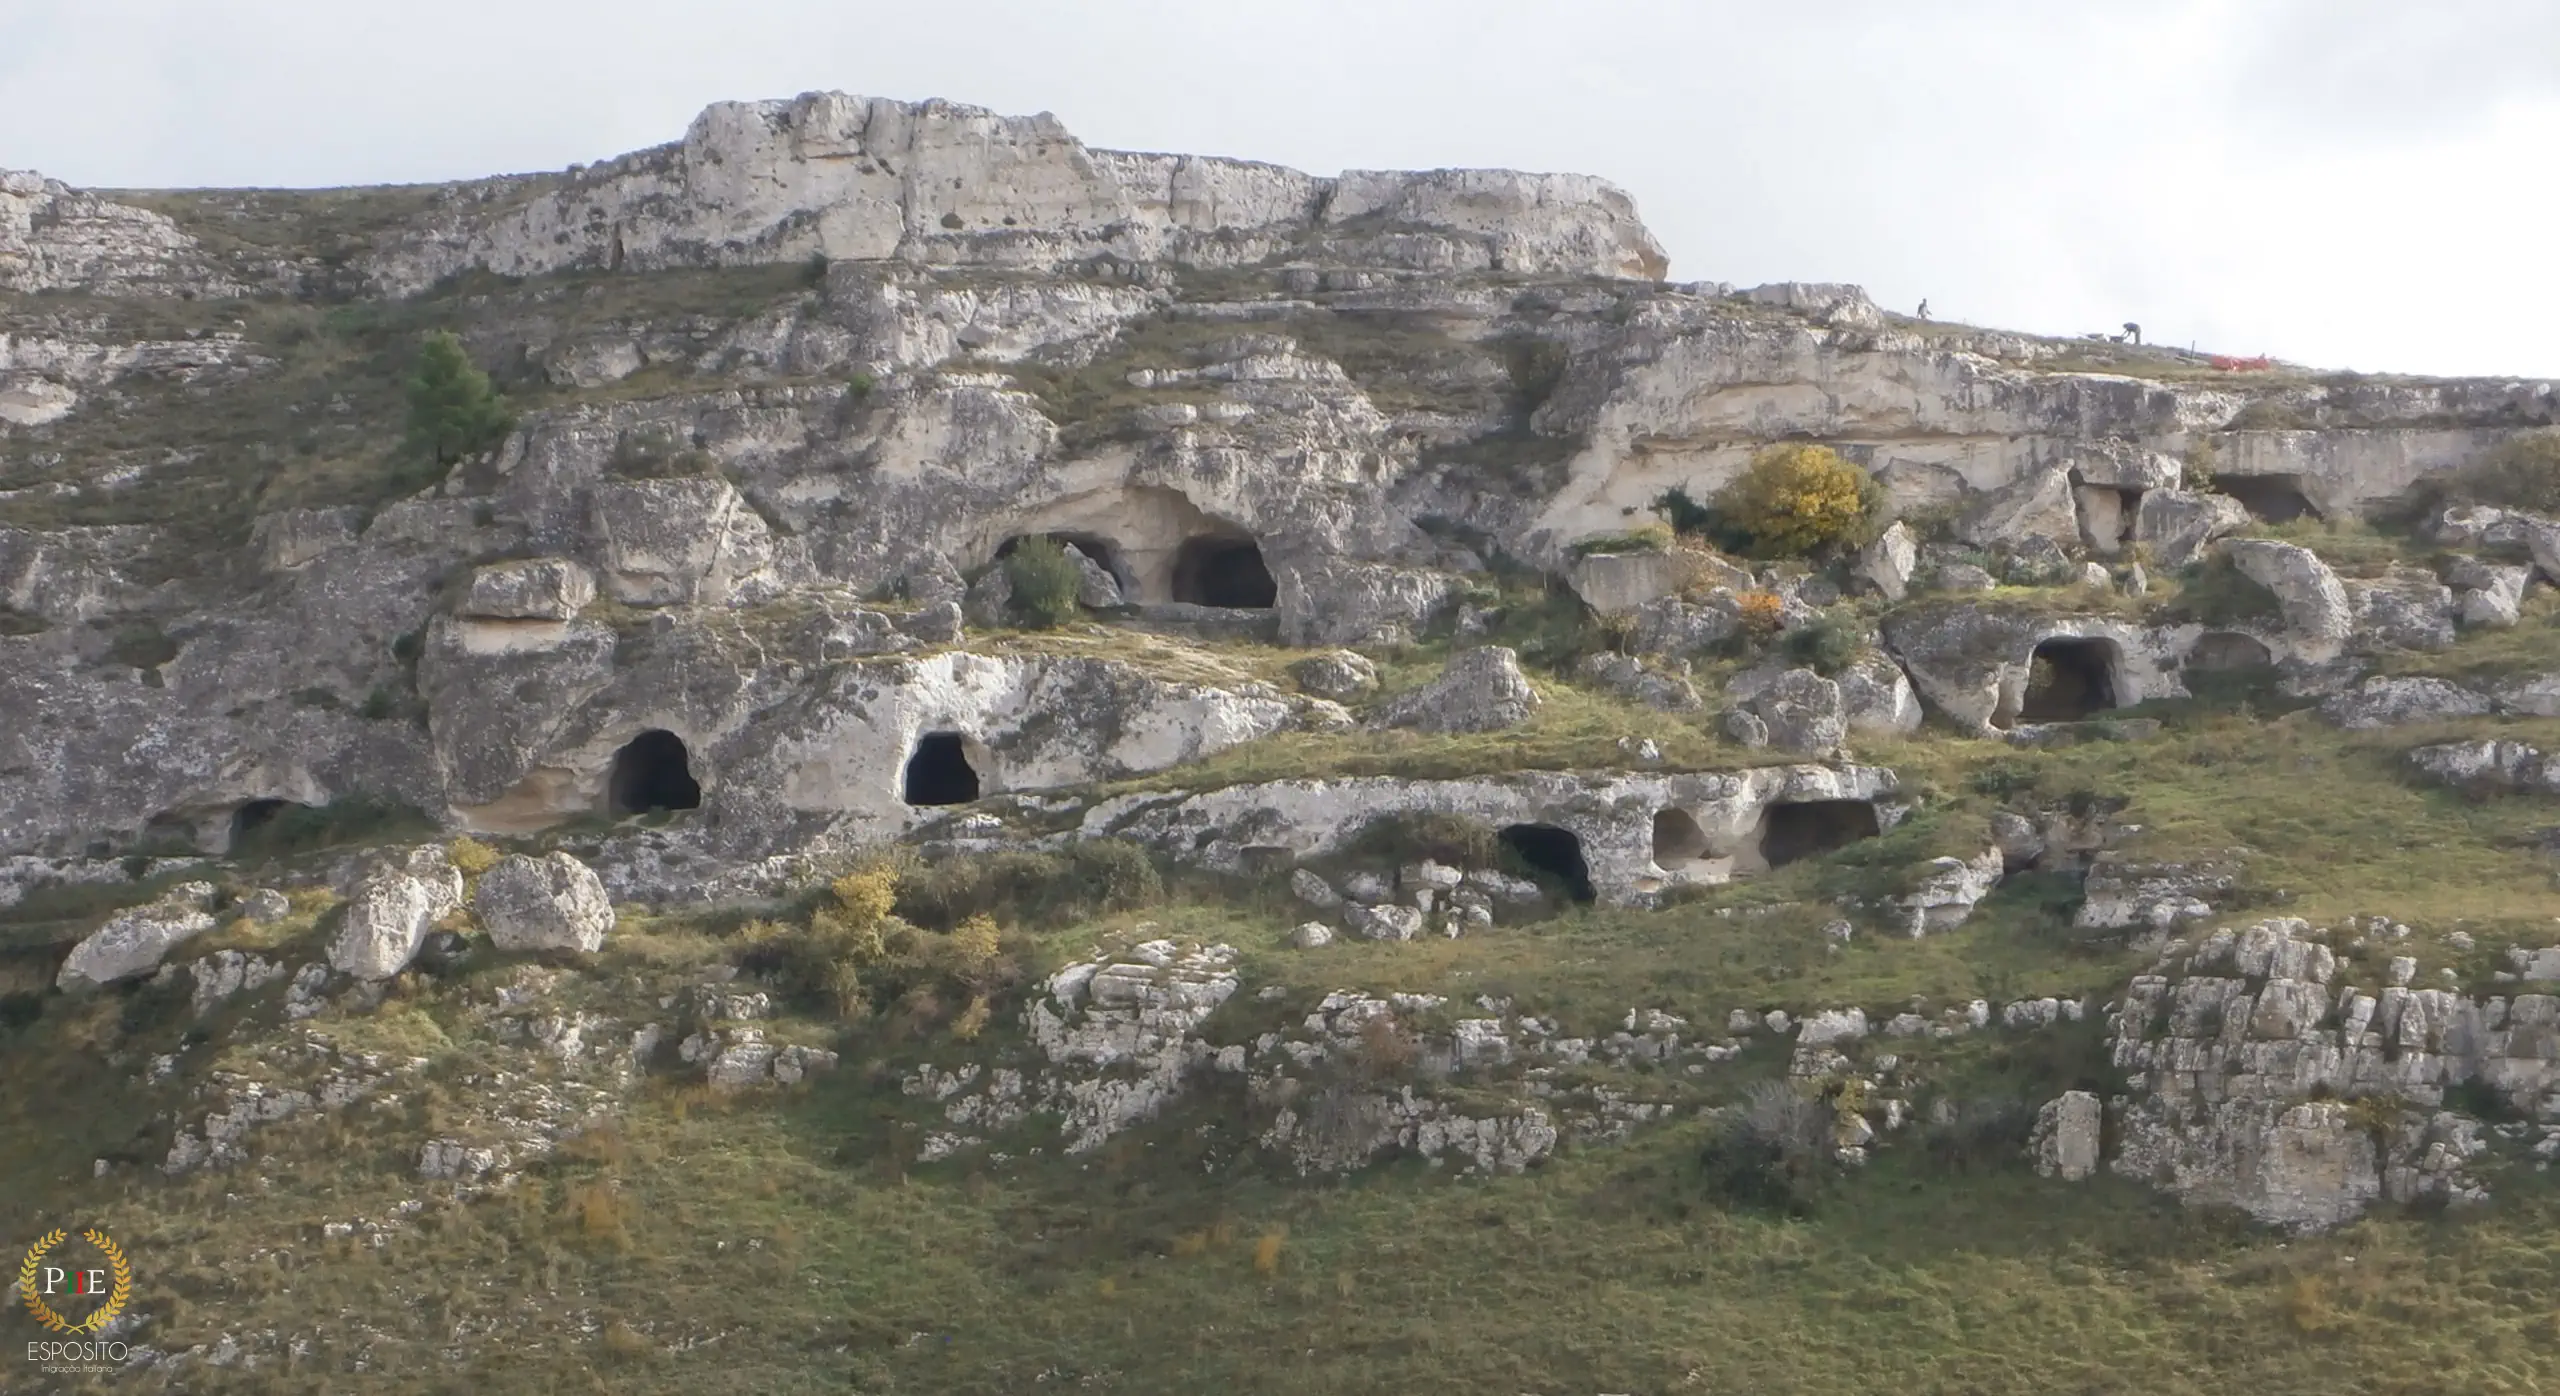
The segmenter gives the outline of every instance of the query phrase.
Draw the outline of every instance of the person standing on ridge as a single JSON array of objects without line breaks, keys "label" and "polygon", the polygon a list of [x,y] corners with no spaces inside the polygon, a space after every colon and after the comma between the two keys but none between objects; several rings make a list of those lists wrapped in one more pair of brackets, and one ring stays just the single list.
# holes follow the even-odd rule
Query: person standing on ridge
[{"label": "person standing on ridge", "polygon": [[1917,313],[1917,318],[1924,322],[1929,320],[1929,301],[1924,297],[1918,304]]}]

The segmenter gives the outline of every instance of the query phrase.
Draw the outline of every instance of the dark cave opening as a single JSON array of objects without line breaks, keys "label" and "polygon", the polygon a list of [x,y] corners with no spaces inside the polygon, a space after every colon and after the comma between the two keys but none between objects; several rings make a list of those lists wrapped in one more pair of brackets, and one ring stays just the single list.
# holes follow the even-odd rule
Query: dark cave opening
[{"label": "dark cave opening", "polygon": [[300,807],[293,802],[276,798],[264,798],[244,802],[233,811],[229,819],[227,848],[238,848],[249,835],[270,824],[287,810]]},{"label": "dark cave opening", "polygon": [[653,729],[640,733],[615,754],[608,786],[611,812],[620,816],[700,807],[702,790],[690,770],[688,751],[681,739],[666,730]]},{"label": "dark cave opening", "polygon": [[2114,641],[2101,638],[2054,638],[2036,645],[2018,720],[2032,723],[2076,721],[2120,705],[2115,676],[2122,654]]},{"label": "dark cave opening", "polygon": [[1263,559],[1258,545],[1252,539],[1233,536],[1201,536],[1186,540],[1175,555],[1172,579],[1173,599],[1178,602],[1228,609],[1267,609],[1276,605],[1276,584]]},{"label": "dark cave opening", "polygon": [[1664,870],[1674,870],[1706,856],[1709,851],[1709,840],[1696,819],[1683,809],[1666,807],[1655,814],[1652,833],[1652,854],[1654,862]]},{"label": "dark cave opening", "polygon": [[2286,523],[2305,517],[2320,518],[2322,513],[2309,501],[2300,475],[2216,475],[2211,489],[2239,501],[2254,519],[2269,523]]},{"label": "dark cave opening", "polygon": [[1519,824],[1503,828],[1498,834],[1499,842],[1529,867],[1561,883],[1570,899],[1588,903],[1596,899],[1580,838],[1570,831],[1549,825]]},{"label": "dark cave opening", "polygon": [[1824,800],[1777,803],[1767,808],[1759,847],[1765,865],[1774,869],[1881,835],[1881,825],[1873,802],[1865,800]]},{"label": "dark cave opening", "polygon": [[922,735],[905,767],[903,799],[913,806],[946,806],[971,803],[980,797],[981,785],[979,773],[970,762],[963,736],[956,732],[935,732]]}]

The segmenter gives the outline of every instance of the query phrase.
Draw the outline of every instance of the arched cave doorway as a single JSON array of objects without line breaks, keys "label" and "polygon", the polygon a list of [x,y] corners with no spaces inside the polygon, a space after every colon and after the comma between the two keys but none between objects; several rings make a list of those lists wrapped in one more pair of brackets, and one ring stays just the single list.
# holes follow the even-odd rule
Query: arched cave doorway
[{"label": "arched cave doorway", "polygon": [[1675,870],[1706,856],[1709,850],[1709,842],[1704,830],[1689,812],[1673,807],[1667,807],[1657,812],[1653,820],[1652,853],[1654,862],[1666,871]]},{"label": "arched cave doorway", "polygon": [[959,732],[927,732],[919,739],[904,772],[903,800],[911,806],[944,806],[966,804],[979,799],[982,779],[968,757],[966,740]]},{"label": "arched cave doorway", "polygon": [[638,734],[615,754],[608,785],[610,811],[617,815],[645,814],[654,811],[699,808],[702,790],[689,768],[689,755],[683,741],[667,730],[652,729]]},{"label": "arched cave doorway", "polygon": [[2240,502],[2253,518],[2268,523],[2284,523],[2308,516],[2318,518],[2323,516],[2304,491],[2303,477],[2297,474],[2272,475],[2216,475],[2211,488]]},{"label": "arched cave doorway", "polygon": [[1879,818],[1873,802],[1865,800],[1825,800],[1775,803],[1765,813],[1760,844],[1761,859],[1770,870],[1829,852],[1882,833]]},{"label": "arched cave doorway", "polygon": [[2247,671],[2272,667],[2274,663],[2272,653],[2265,644],[2254,637],[2238,632],[2207,632],[2200,636],[2189,652],[2185,661],[2187,669],[2206,672]]},{"label": "arched cave doorway", "polygon": [[1596,899],[1579,837],[1568,830],[1549,825],[1519,824],[1502,828],[1498,840],[1528,866],[1559,881],[1572,901],[1588,903]]},{"label": "arched cave doorway", "polygon": [[264,798],[244,802],[233,810],[228,822],[226,850],[240,849],[254,834],[270,825],[289,810],[307,808],[298,803],[278,798]]},{"label": "arched cave doorway", "polygon": [[2121,651],[2112,639],[2060,637],[2036,645],[2018,719],[2030,723],[2076,721],[2120,705],[2115,676],[2121,661]]},{"label": "arched cave doorway", "polygon": [[1006,538],[996,549],[995,558],[1000,561],[1010,556],[1019,545],[1029,538],[1043,538],[1064,547],[1070,546],[1100,567],[1117,583],[1124,601],[1135,602],[1140,599],[1136,575],[1123,550],[1116,541],[1100,534],[1066,531],[1057,531],[1040,534],[1018,535]]},{"label": "arched cave doorway", "polygon": [[1172,575],[1173,599],[1178,602],[1229,609],[1269,609],[1276,604],[1276,583],[1265,564],[1257,544],[1251,538],[1229,535],[1196,536],[1185,541],[1176,554]]}]

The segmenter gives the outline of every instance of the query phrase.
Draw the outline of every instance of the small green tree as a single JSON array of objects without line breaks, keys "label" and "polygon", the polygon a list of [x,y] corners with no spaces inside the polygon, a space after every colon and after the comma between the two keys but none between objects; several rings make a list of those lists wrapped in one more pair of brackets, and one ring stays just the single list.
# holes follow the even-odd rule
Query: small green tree
[{"label": "small green tree", "polygon": [[428,335],[422,343],[415,372],[408,385],[408,438],[411,445],[428,453],[439,466],[493,448],[514,425],[513,418],[485,373],[471,363],[456,335],[441,331]]},{"label": "small green tree", "polygon": [[1060,543],[1045,537],[1023,538],[1003,559],[1011,589],[1011,606],[1019,617],[1033,627],[1047,630],[1077,617],[1081,573]]}]

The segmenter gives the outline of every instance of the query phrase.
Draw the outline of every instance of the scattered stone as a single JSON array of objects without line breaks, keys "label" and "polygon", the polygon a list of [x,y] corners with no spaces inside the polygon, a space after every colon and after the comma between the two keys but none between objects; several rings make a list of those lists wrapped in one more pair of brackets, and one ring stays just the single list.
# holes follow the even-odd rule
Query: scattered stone
[{"label": "scattered stone", "polygon": [[1310,921],[1299,924],[1291,933],[1290,942],[1294,947],[1301,949],[1313,949],[1329,945],[1335,937],[1331,928],[1321,922]]},{"label": "scattered stone", "polygon": [[2376,677],[2324,701],[2319,708],[2324,717],[2349,730],[2369,730],[2408,724],[2487,715],[2493,709],[2490,699],[2438,677]]},{"label": "scattered stone", "polygon": [[1378,726],[1446,733],[1467,733],[1500,730],[1525,723],[1542,701],[1519,668],[1516,653],[1505,647],[1487,647],[1465,652],[1452,659],[1439,677],[1422,688],[1388,699],[1377,721]]},{"label": "scattered stone", "polygon": [[211,883],[191,882],[175,885],[150,904],[117,913],[77,944],[56,977],[57,988],[67,989],[94,987],[146,974],[158,969],[168,953],[186,940],[215,929],[216,919],[204,909],[216,892]]},{"label": "scattered stone", "polygon": [[284,920],[291,914],[291,903],[283,892],[269,888],[261,888],[254,891],[240,902],[240,911],[243,918],[254,923],[271,924]]},{"label": "scattered stone", "polygon": [[522,855],[506,856],[480,876],[474,897],[474,911],[496,949],[512,952],[564,950],[590,954],[600,948],[616,917],[599,876],[576,858],[557,850],[539,859]]},{"label": "scattered stone", "polygon": [[1293,871],[1290,880],[1291,892],[1300,901],[1317,908],[1330,910],[1341,905],[1344,898],[1323,877],[1308,869],[1302,868]]}]

